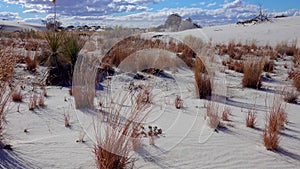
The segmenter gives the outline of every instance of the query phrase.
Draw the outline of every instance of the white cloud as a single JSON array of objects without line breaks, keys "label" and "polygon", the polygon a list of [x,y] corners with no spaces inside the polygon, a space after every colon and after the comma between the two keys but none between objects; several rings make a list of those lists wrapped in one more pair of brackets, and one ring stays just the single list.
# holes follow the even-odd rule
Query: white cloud
[{"label": "white cloud", "polygon": [[209,8],[210,7],[216,6],[218,4],[216,2],[210,3],[205,6]]},{"label": "white cloud", "polygon": [[[143,11],[148,10],[147,4],[156,3],[163,1],[164,0],[66,0],[62,1],[56,1],[56,6],[58,13],[68,16],[90,16],[109,15],[120,12]],[[38,10],[45,11],[48,13],[53,13],[53,3],[49,0],[4,0],[4,2],[12,4],[18,4],[24,7]],[[35,13],[36,11],[32,11]]]},{"label": "white cloud", "polygon": [[10,12],[0,12],[0,19],[15,20],[20,19],[20,17],[18,13]]},{"label": "white cloud", "polygon": [[[173,13],[177,13],[185,18],[190,17],[196,22],[203,26],[206,25],[212,25],[229,23],[233,23],[242,20],[248,19],[257,15],[259,11],[259,6],[246,3],[241,0],[236,0],[232,1],[224,0],[224,3],[220,5],[214,2],[209,4],[203,1],[199,3],[200,5],[210,7],[214,6],[219,8],[214,9],[190,8],[166,8],[154,11],[147,6],[149,4],[158,3],[165,0],[59,0],[57,3],[58,18],[65,26],[70,25],[119,25],[133,27],[151,27],[163,24],[169,15]],[[24,11],[23,13],[44,13],[49,14],[47,17],[53,16],[53,3],[49,0],[4,0],[4,2],[18,4],[30,9]],[[294,10],[290,10],[282,13],[289,16],[292,15],[300,15],[300,10],[296,9]],[[0,17],[4,16],[10,19],[21,17],[16,13],[12,13],[5,15],[0,13]],[[116,13],[129,12],[133,14],[122,16],[115,16]],[[37,18],[30,18],[24,20],[28,21],[39,21],[43,18],[35,17]],[[275,12],[271,15],[278,15]]]}]

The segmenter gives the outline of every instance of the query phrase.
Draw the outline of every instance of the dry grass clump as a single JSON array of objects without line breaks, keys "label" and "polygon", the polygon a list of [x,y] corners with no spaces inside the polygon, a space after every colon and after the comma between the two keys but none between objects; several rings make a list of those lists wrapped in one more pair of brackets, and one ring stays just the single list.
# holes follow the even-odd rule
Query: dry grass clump
[{"label": "dry grass clump", "polygon": [[7,105],[10,101],[12,94],[13,96],[14,88],[10,81],[11,81],[12,76],[14,68],[16,64],[16,57],[13,56],[8,49],[3,49],[1,50],[0,51],[0,99],[0,142],[3,138],[3,131],[5,127],[6,117],[7,109]]},{"label": "dry grass clump", "polygon": [[295,89],[291,88],[290,88],[286,90],[283,90],[282,94],[283,96],[284,101],[288,103],[295,103],[296,105],[299,95],[299,94]]},{"label": "dry grass clump", "polygon": [[142,89],[139,93],[137,97],[136,103],[139,105],[142,103],[151,103],[152,99],[151,93],[150,89],[146,88],[144,89]]},{"label": "dry grass clump", "polygon": [[22,102],[23,98],[21,91],[17,91],[13,92],[12,96],[12,100],[15,102]]},{"label": "dry grass clump", "polygon": [[270,111],[268,115],[266,117],[266,122],[265,129],[263,134],[263,138],[264,144],[267,150],[273,150],[278,148],[279,140],[280,142],[279,137],[280,129],[281,131],[284,127],[284,125],[288,123],[287,114],[285,111],[285,107],[284,107],[282,99],[274,97],[273,103],[271,107],[270,106]]},{"label": "dry grass clump", "polygon": [[260,88],[262,84],[261,81],[261,75],[263,71],[264,64],[264,60],[262,59],[258,59],[252,58],[254,59],[248,60],[244,63],[244,75],[242,81],[242,83],[243,87],[247,87],[251,88],[258,89]]},{"label": "dry grass clump", "polygon": [[94,155],[95,153],[97,167],[100,169],[117,169],[131,168],[134,166],[135,160],[130,156],[130,152],[137,148],[135,144],[139,142],[138,139],[140,139],[139,134],[136,133],[149,112],[147,104],[141,104],[139,105],[135,102],[130,102],[133,104],[129,107],[125,107],[123,106],[125,102],[128,103],[130,98],[130,94],[128,94],[123,97],[119,97],[108,102],[104,107],[107,107],[107,111],[105,110],[108,114],[108,123],[102,124],[102,128],[98,130],[97,137],[97,143],[94,149]]},{"label": "dry grass clump", "polygon": [[175,106],[178,110],[179,109],[183,107],[183,100],[179,97],[181,96],[177,96],[175,99]]},{"label": "dry grass clump", "polygon": [[208,123],[209,127],[213,128],[217,128],[220,124],[220,118],[218,113],[219,109],[218,105],[215,102],[211,101],[210,101],[207,106],[207,111],[206,115],[208,119]]},{"label": "dry grass clump", "polygon": [[300,72],[298,71],[293,78],[293,84],[295,88],[299,91],[300,91]]},{"label": "dry grass clump", "polygon": [[206,98],[210,96],[211,96],[212,92],[212,88],[211,79],[207,72],[207,71],[204,64],[200,58],[198,57],[197,56],[194,66],[194,71],[195,85],[197,93],[196,93],[200,98],[201,99]]},{"label": "dry grass clump", "polygon": [[28,56],[25,57],[26,69],[31,72],[35,72],[37,67],[37,58],[35,55],[33,59],[32,59]]},{"label": "dry grass clump", "polygon": [[297,43],[298,42],[294,41],[289,46],[287,42],[283,42],[279,44],[277,44],[276,48],[275,46],[275,51],[282,56],[284,55],[291,56],[295,56],[299,54],[299,49],[297,47]]},{"label": "dry grass clump", "polygon": [[36,94],[34,93],[30,98],[30,100],[28,104],[29,110],[31,110],[31,111],[35,109],[38,104],[37,105],[38,101],[38,98]]},{"label": "dry grass clump", "polygon": [[266,72],[273,72],[275,65],[274,60],[267,60],[269,61],[265,61],[264,68],[262,69]]},{"label": "dry grass clump", "polygon": [[223,121],[229,121],[229,115],[231,115],[231,109],[227,107],[227,108],[224,109],[222,113],[222,116],[221,117]]},{"label": "dry grass clump", "polygon": [[152,39],[148,39],[142,38],[139,36],[130,36],[117,43],[114,47],[110,49],[102,59],[101,62],[102,63],[101,67],[105,69],[111,69],[112,66],[119,66],[119,65],[126,57],[131,55],[137,52],[138,51],[146,49],[160,49],[167,50],[176,54],[180,53],[178,56],[181,60],[185,62],[187,66],[192,67],[193,65],[193,60],[196,56],[196,53],[187,45],[179,41],[176,41],[176,39],[171,39],[170,41],[166,42],[158,38],[153,37]]},{"label": "dry grass clump", "polygon": [[256,120],[255,122],[256,118],[256,114],[258,114],[253,110],[248,110],[246,117],[246,127],[255,128],[255,126]]}]

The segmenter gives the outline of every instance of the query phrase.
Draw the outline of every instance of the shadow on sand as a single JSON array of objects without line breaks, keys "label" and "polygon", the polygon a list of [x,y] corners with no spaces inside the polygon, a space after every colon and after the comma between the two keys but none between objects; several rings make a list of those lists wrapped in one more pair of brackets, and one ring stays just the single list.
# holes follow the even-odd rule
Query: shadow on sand
[{"label": "shadow on sand", "polygon": [[38,168],[38,167],[20,157],[16,152],[10,150],[0,149],[0,168],[12,168],[20,169],[18,168],[23,169],[30,168]]}]

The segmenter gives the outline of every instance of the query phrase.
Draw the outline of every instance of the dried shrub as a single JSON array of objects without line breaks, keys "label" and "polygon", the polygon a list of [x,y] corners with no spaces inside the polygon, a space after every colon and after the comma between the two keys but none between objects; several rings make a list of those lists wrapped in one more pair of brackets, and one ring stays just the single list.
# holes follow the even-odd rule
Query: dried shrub
[{"label": "dried shrub", "polygon": [[219,109],[218,105],[214,102],[212,102],[212,101],[208,103],[207,108],[207,112],[206,114],[208,119],[208,123],[209,127],[213,128],[217,128],[220,124],[220,119],[218,113]]},{"label": "dried shrub", "polygon": [[273,132],[267,131],[269,130],[264,130],[263,135],[264,146],[265,146],[267,150],[274,150],[278,148],[279,140],[280,142],[279,138],[279,134],[278,131]]},{"label": "dried shrub", "polygon": [[247,87],[251,88],[258,89],[260,88],[262,84],[261,81],[261,75],[263,71],[264,61],[263,59],[250,59],[252,60],[247,60],[244,64],[244,75],[242,81],[242,83],[243,87]]},{"label": "dried shrub", "polygon": [[151,93],[150,89],[146,88],[144,89],[142,89],[139,93],[137,97],[136,103],[139,105],[143,103],[151,103],[152,99]]},{"label": "dried shrub", "polygon": [[300,66],[300,50],[299,53],[295,55],[294,54],[293,62],[295,67]]},{"label": "dried shrub", "polygon": [[136,102],[131,102],[133,105],[129,107],[125,108],[122,105],[130,99],[130,95],[129,93],[121,97],[116,98],[111,101],[107,102],[108,105],[103,106],[108,109],[103,111],[108,112],[108,123],[103,124],[102,129],[98,130],[97,137],[97,143],[94,148],[94,155],[95,153],[97,167],[103,169],[114,169],[116,168],[121,169],[128,168],[132,168],[135,162],[135,160],[130,156],[130,152],[134,150],[134,142],[139,140],[134,140],[138,135],[136,132],[139,128],[149,112],[146,110],[147,104],[138,105]]},{"label": "dried shrub", "polygon": [[13,74],[13,71],[17,61],[16,57],[12,55],[11,51],[9,48],[5,48],[0,50],[0,99],[0,143],[3,138],[3,131],[5,127],[7,110],[8,112],[7,106],[11,100],[11,98],[14,92],[14,87],[11,83],[11,79]]},{"label": "dried shrub", "polygon": [[285,102],[290,103],[295,103],[296,105],[299,95],[299,93],[295,90],[293,88],[289,88],[289,89],[283,91],[283,98]]},{"label": "dried shrub", "polygon": [[21,91],[17,91],[13,92],[12,96],[12,100],[15,102],[22,102],[23,98]]},{"label": "dried shrub", "polygon": [[35,72],[37,67],[37,57],[35,57],[32,59],[28,56],[25,57],[26,69],[31,72]]},{"label": "dried shrub", "polygon": [[256,118],[256,114],[258,114],[253,110],[248,110],[246,118],[246,127],[255,128],[255,125],[256,121],[255,123]]},{"label": "dried shrub", "polygon": [[244,62],[242,61],[235,61],[234,64],[234,71],[241,73],[244,73]]},{"label": "dried shrub", "polygon": [[208,74],[204,64],[200,58],[198,57],[195,62],[194,67],[194,71],[195,85],[197,93],[196,93],[200,98],[201,99],[206,98],[209,96],[211,96],[212,92],[211,78],[210,77]]},{"label": "dried shrub", "polygon": [[34,93],[30,99],[30,100],[28,104],[29,110],[31,110],[31,111],[35,109],[37,105],[38,98],[36,94]]},{"label": "dried shrub", "polygon": [[275,49],[277,53],[283,56],[283,55],[294,56],[298,54],[299,52],[298,48],[297,47],[297,42],[295,41],[290,45],[289,46],[287,42],[283,42],[279,44],[276,45]]},{"label": "dried shrub", "polygon": [[274,61],[272,60],[267,60],[269,61],[265,61],[264,68],[262,69],[266,72],[273,72],[275,65]]},{"label": "dried shrub", "polygon": [[227,107],[227,108],[224,109],[222,113],[222,116],[221,117],[223,121],[229,121],[229,115],[231,115],[231,109]]},{"label": "dried shrub", "polygon": [[177,109],[181,109],[183,106],[183,100],[179,97],[181,96],[177,96],[175,99],[175,106]]},{"label": "dried shrub", "polygon": [[298,71],[297,71],[294,76],[293,79],[293,84],[295,88],[299,91],[300,91],[300,72]]},{"label": "dried shrub", "polygon": [[44,98],[44,94],[42,93],[41,93],[38,99],[38,106],[43,107],[45,106]]},{"label": "dried shrub", "polygon": [[65,112],[64,117],[64,123],[65,127],[70,127],[70,118],[69,114],[66,114]]}]

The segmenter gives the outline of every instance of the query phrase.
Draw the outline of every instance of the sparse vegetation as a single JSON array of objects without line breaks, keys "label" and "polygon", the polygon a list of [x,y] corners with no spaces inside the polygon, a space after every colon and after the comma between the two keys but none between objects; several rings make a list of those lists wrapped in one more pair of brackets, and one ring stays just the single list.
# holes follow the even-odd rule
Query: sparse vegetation
[{"label": "sparse vegetation", "polygon": [[97,145],[95,145],[94,150],[96,161],[97,167],[102,169],[127,168],[132,168],[134,164],[135,160],[131,158],[130,153],[135,148],[132,144],[134,139],[138,139],[136,132],[139,129],[140,125],[144,120],[149,112],[146,109],[148,104],[143,104],[139,105],[135,102],[132,102],[133,105],[129,108],[125,109],[121,106],[130,98],[128,94],[120,98],[109,101],[108,105],[103,106],[108,108],[108,123],[104,124],[103,128],[106,132],[101,132],[102,129],[98,130],[97,137]]},{"label": "sparse vegetation", "polygon": [[221,117],[223,121],[229,121],[229,115],[231,115],[231,109],[227,107],[225,108],[224,109],[222,113],[222,117]]},{"label": "sparse vegetation", "polygon": [[177,96],[175,99],[175,106],[178,110],[179,109],[183,107],[183,100],[179,97],[181,96]]},{"label": "sparse vegetation", "polygon": [[196,58],[195,64],[194,67],[194,72],[195,84],[197,95],[201,99],[206,98],[210,96],[211,96],[212,92],[212,85],[210,76],[208,74],[204,64],[200,58]]},{"label": "sparse vegetation", "polygon": [[208,123],[209,127],[216,129],[220,124],[219,110],[219,108],[216,102],[210,101],[207,106],[207,109],[206,118],[208,118]]},{"label": "sparse vegetation", "polygon": [[285,111],[285,107],[284,107],[282,99],[274,96],[274,99],[272,104],[270,108],[270,112],[266,115],[266,120],[265,129],[263,134],[263,138],[264,144],[267,150],[273,150],[278,148],[278,146],[280,139],[280,129],[281,131],[284,127],[284,125],[288,123],[287,117],[287,113]]},{"label": "sparse vegetation", "polygon": [[9,50],[5,49],[1,49],[3,50],[0,50],[0,96],[0,145],[3,138],[3,131],[5,127],[7,110],[7,106],[14,92],[14,88],[12,84],[11,85],[11,80],[13,71],[16,64],[16,58],[11,54]]},{"label": "sparse vegetation", "polygon": [[258,89],[262,86],[261,78],[262,70],[263,72],[264,60],[262,59],[257,59],[253,58],[253,59],[250,60],[250,59],[245,62],[244,65],[244,75],[242,81],[242,83],[243,87],[247,87],[251,88]]},{"label": "sparse vegetation", "polygon": [[13,92],[12,96],[12,100],[15,102],[22,102],[23,98],[21,91],[17,91]]},{"label": "sparse vegetation", "polygon": [[246,117],[246,127],[255,128],[255,126],[256,120],[255,122],[256,118],[256,114],[258,114],[253,110],[248,110]]}]

